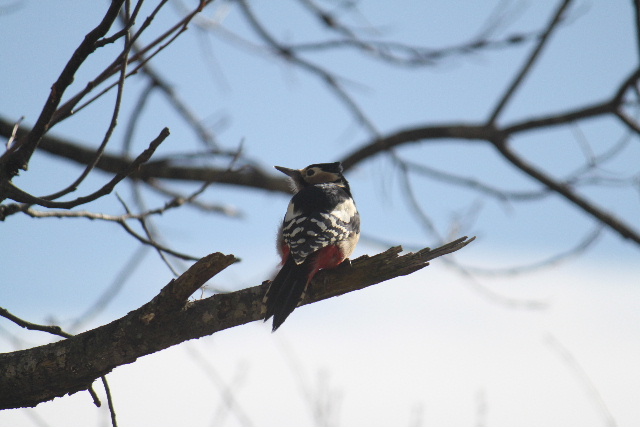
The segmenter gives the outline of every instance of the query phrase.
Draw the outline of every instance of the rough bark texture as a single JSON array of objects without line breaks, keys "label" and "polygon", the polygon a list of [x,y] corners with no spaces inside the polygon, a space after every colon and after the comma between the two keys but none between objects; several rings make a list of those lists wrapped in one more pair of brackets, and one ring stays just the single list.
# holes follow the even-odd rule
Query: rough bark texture
[{"label": "rough bark texture", "polygon": [[[182,342],[212,334],[221,330],[258,320],[263,317],[262,299],[268,283],[227,294],[219,294],[205,299],[188,302],[188,298],[209,279],[236,261],[234,256],[215,253],[203,258],[177,279],[172,281],[150,302],[123,317],[108,324],[64,340],[34,348],[0,355],[0,409],[34,406],[41,402],[87,389],[95,379],[106,374],[118,366],[134,362],[139,357],[159,351]],[[427,249],[399,256],[402,247],[395,247],[372,257],[364,256],[333,270],[324,271],[318,274],[304,304],[308,304],[356,290],[399,276],[412,273],[428,265],[428,261],[460,249],[473,240],[465,237],[433,250]]]}]

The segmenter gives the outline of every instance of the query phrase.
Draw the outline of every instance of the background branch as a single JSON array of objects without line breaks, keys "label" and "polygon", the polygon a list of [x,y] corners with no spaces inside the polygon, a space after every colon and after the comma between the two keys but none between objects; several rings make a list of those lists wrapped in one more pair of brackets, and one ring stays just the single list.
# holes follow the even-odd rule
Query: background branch
[{"label": "background branch", "polygon": [[529,72],[539,56],[553,32],[562,20],[565,12],[572,0],[563,0],[535,47],[519,72],[501,98],[491,114],[488,123],[493,124],[509,101],[514,95],[516,91],[523,81]]}]

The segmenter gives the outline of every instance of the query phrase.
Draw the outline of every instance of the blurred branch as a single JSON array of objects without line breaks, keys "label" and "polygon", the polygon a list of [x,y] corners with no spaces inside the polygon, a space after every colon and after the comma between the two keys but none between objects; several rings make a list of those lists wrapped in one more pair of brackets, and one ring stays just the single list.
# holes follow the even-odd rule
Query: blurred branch
[{"label": "blurred branch", "polygon": [[[123,317],[108,324],[58,342],[30,349],[0,354],[0,409],[36,406],[40,402],[87,389],[94,380],[106,374],[118,366],[134,362],[139,357],[156,352],[188,340],[203,337],[225,329],[262,319],[263,315],[262,298],[269,283],[227,294],[221,294],[188,303],[188,298],[214,276],[236,261],[234,256],[215,253],[200,259],[182,275],[168,284],[153,300]],[[401,256],[401,246],[371,257],[366,255],[332,270],[323,271],[317,275],[303,304],[309,304],[357,290],[400,276],[410,274],[427,266],[430,260],[457,251],[474,240],[465,237],[432,250],[428,248]]]},{"label": "blurred branch", "polygon": [[382,152],[389,152],[396,147],[411,143],[424,143],[429,140],[452,139],[491,143],[505,159],[517,169],[523,172],[552,192],[560,195],[579,209],[617,233],[622,237],[640,244],[640,232],[586,198],[579,195],[570,185],[547,174],[515,153],[510,147],[509,142],[517,133],[575,122],[599,116],[608,115],[619,117],[625,94],[629,89],[635,86],[640,78],[640,68],[633,71],[620,85],[612,98],[601,103],[550,116],[526,120],[500,128],[493,125],[455,124],[416,127],[399,131],[371,141],[361,146],[343,159],[343,166],[348,169],[361,162]]},{"label": "blurred branch", "polygon": [[[499,130],[493,127],[479,124],[454,123],[422,126],[393,132],[364,144],[343,159],[342,163],[346,170],[378,154],[408,143],[422,143],[427,140],[448,139],[457,139],[473,141],[486,141],[502,136],[513,136],[517,133],[571,123],[597,116],[616,113],[615,102],[608,101],[567,112],[554,115],[530,119],[510,124]],[[271,174],[267,174],[255,168],[226,173],[223,180],[219,180],[222,170],[192,166],[178,166],[167,162],[150,162],[140,168],[138,172],[130,176],[134,179],[147,179],[156,178],[205,182],[207,181],[238,185],[288,193],[290,188],[287,180]],[[80,143],[45,135],[39,148],[54,155],[72,160],[81,164],[87,164],[93,157],[94,151],[85,147]],[[128,165],[129,159],[105,153],[97,163],[96,168],[109,172],[118,172]],[[9,138],[14,131],[14,123],[0,116],[0,135]],[[27,126],[21,126],[17,131],[18,137],[31,132]]]},{"label": "blurred branch", "polygon": [[106,309],[120,292],[128,281],[138,268],[142,265],[142,261],[148,252],[148,246],[138,246],[133,254],[129,256],[126,262],[116,273],[111,282],[100,294],[91,305],[75,318],[67,328],[70,333],[75,334]]},{"label": "blurred branch", "polygon": [[538,42],[538,43],[523,66],[501,98],[491,114],[488,123],[493,124],[495,123],[499,115],[512,97],[534,64],[553,31],[557,28],[563,17],[564,12],[571,2],[571,0],[563,0]]},{"label": "blurred branch", "polygon": [[241,426],[250,427],[254,425],[246,411],[242,407],[234,395],[237,390],[237,385],[232,383],[227,383],[219,372],[215,365],[211,361],[209,355],[204,356],[199,352],[195,346],[190,343],[184,347],[188,355],[193,362],[198,365],[213,385],[218,389],[221,399],[217,413],[217,422],[210,424],[216,426],[225,425],[221,418],[225,418],[222,411],[233,413]]},{"label": "blurred branch", "polygon": [[299,393],[303,397],[308,407],[316,427],[327,427],[338,424],[337,422],[331,423],[332,419],[337,418],[337,408],[340,398],[339,393],[329,387],[327,374],[318,372],[318,383],[314,384],[305,376],[303,364],[296,355],[293,347],[281,336],[279,336],[278,344],[290,370],[298,385]]},{"label": "blurred branch", "polygon": [[474,141],[485,141],[500,136],[502,133],[492,126],[487,126],[479,124],[455,123],[447,123],[449,124],[432,125],[422,126],[400,130],[372,140],[362,145],[342,159],[342,163],[345,170],[350,169],[356,165],[378,154],[409,143],[423,143],[427,140],[452,139]]},{"label": "blurred branch", "polygon": [[[220,35],[233,41],[254,53],[273,54],[281,56],[286,61],[290,58],[279,54],[283,51],[297,55],[311,52],[336,51],[343,49],[350,49],[358,53],[389,64],[393,66],[412,67],[422,67],[439,65],[449,58],[468,56],[473,53],[514,47],[541,38],[546,30],[514,33],[491,39],[491,33],[501,26],[501,21],[507,18],[488,19],[484,25],[486,29],[466,42],[440,48],[431,48],[369,37],[363,37],[365,31],[350,26],[341,21],[337,13],[326,10],[311,0],[299,0],[299,4],[305,8],[308,12],[322,27],[334,33],[337,37],[325,40],[297,43],[278,41],[267,33],[262,25],[261,37],[264,39],[265,34],[269,36],[268,45],[281,47],[269,52],[262,47],[224,28],[220,21],[202,17],[194,22],[203,30],[214,30]],[[374,28],[367,28],[366,32],[378,35],[381,31]],[[357,5],[353,3],[348,7],[351,11],[356,10]],[[495,9],[502,9],[498,5]]]},{"label": "blurred branch", "polygon": [[[460,263],[453,257],[442,258],[442,262],[466,279],[462,283],[469,287],[479,295],[492,302],[511,309],[520,309],[537,310],[546,308],[548,304],[546,301],[538,299],[531,299],[511,297],[507,295],[499,293],[479,281],[472,271],[479,267],[468,267]],[[363,234],[360,240],[379,247],[385,247],[389,246],[389,242],[379,238]],[[418,250],[415,246],[402,244],[405,250]]]},{"label": "blurred branch", "polygon": [[217,204],[205,202],[192,198],[187,198],[179,193],[163,186],[157,180],[151,179],[144,182],[151,188],[164,196],[168,196],[175,199],[184,199],[185,203],[190,205],[205,212],[212,212],[217,213],[234,218],[243,218],[243,213],[238,209],[232,205],[222,204]]},{"label": "blurred branch", "polygon": [[495,140],[494,145],[507,161],[518,169],[544,185],[552,191],[561,196],[598,221],[619,234],[623,238],[633,240],[636,244],[640,244],[640,232],[632,228],[630,224],[625,223],[614,215],[581,196],[570,187],[558,181],[515,153],[504,140]]},{"label": "blurred branch", "polygon": [[174,89],[160,74],[160,73],[151,66],[148,62],[144,62],[141,70],[150,80],[153,88],[157,88],[163,93],[175,110],[191,128],[195,133],[203,144],[208,148],[218,148],[218,144],[213,133],[206,128],[196,114],[186,102],[182,100],[178,93]]},{"label": "blurred branch", "polygon": [[550,194],[549,190],[544,189],[537,191],[513,191],[503,190],[484,183],[476,179],[462,176],[446,171],[439,170],[434,168],[404,159],[398,160],[406,171],[410,171],[454,186],[466,187],[473,191],[498,199],[499,201],[516,200],[534,200],[544,198]]},{"label": "blurred branch", "polygon": [[563,251],[547,257],[539,261],[528,264],[509,267],[497,268],[491,268],[467,266],[463,267],[466,272],[476,275],[491,276],[512,276],[530,272],[544,268],[558,265],[569,259],[577,257],[592,247],[601,235],[604,227],[599,223],[593,230],[588,233],[576,244],[572,247]]},{"label": "blurred branch", "polygon": [[[290,193],[290,184],[286,178],[267,173],[257,167],[249,166],[240,167],[233,170],[225,168],[190,166],[177,165],[168,160],[153,162],[146,162],[128,176],[132,179],[148,180],[153,179],[167,179],[181,181],[212,182],[250,187],[285,193]],[[65,158],[80,164],[86,165],[93,158],[94,150],[88,148],[81,143],[47,135],[42,140],[39,149],[59,157]],[[96,164],[96,168],[106,172],[116,173],[131,167],[131,158],[105,153]],[[15,125],[10,121],[0,117],[0,136],[11,135]],[[30,129],[22,125],[17,131],[18,136],[29,133]]]},{"label": "blurred branch", "polygon": [[[143,215],[136,218],[147,237],[146,238],[136,233],[125,223],[121,223],[127,232],[144,244],[153,247],[160,256],[163,261],[169,268],[176,277],[180,274],[174,269],[165,255],[165,253],[175,256],[180,259],[187,260],[197,261],[198,258],[177,252],[170,249],[156,241],[156,240],[150,231],[147,225],[147,220],[148,216]],[[132,215],[132,213],[126,203],[118,195],[118,199],[124,208],[127,214]]]},{"label": "blurred branch", "polygon": [[261,39],[272,49],[284,59],[309,72],[317,77],[324,82],[345,105],[363,126],[373,135],[378,135],[379,133],[376,126],[367,116],[362,109],[345,90],[337,77],[335,73],[328,71],[321,67],[297,55],[288,47],[278,42],[275,37],[270,34],[265,26],[262,25],[258,18],[253,12],[249,4],[246,0],[236,0],[247,21]]},{"label": "blurred branch", "polygon": [[589,397],[593,402],[595,407],[601,414],[604,424],[609,427],[615,427],[619,425],[607,405],[600,391],[591,379],[584,368],[580,364],[572,352],[567,348],[551,333],[547,333],[544,339],[544,343],[548,346],[551,351],[555,352],[575,375]]},{"label": "blurred branch", "polygon": [[[309,10],[310,12],[322,26],[337,34],[341,38],[314,42],[289,44],[287,48],[292,51],[299,53],[344,49],[353,49],[360,53],[396,66],[413,67],[436,66],[448,58],[467,55],[491,49],[497,49],[516,46],[541,37],[541,31],[511,34],[501,38],[489,39],[490,34],[498,25],[497,20],[489,19],[485,24],[487,30],[483,31],[471,40],[455,45],[439,48],[429,48],[385,40],[378,40],[362,37],[358,34],[363,31],[357,31],[340,20],[336,13],[327,11],[311,0],[300,0],[300,4]],[[356,7],[355,3],[352,7]]]}]

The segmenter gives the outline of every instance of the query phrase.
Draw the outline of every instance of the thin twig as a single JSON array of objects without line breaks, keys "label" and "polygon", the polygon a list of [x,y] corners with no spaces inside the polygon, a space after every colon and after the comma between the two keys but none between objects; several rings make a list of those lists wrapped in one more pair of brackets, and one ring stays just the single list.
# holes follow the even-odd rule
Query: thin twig
[{"label": "thin twig", "polygon": [[400,176],[402,180],[402,184],[401,187],[407,200],[411,207],[411,211],[417,218],[421,224],[423,229],[435,237],[437,241],[442,241],[443,238],[438,231],[438,229],[432,219],[427,214],[422,207],[419,202],[409,176],[408,170],[404,163],[395,156],[395,164],[400,168]]},{"label": "thin twig", "polygon": [[491,114],[487,122],[489,124],[495,124],[498,117],[508,102],[509,102],[537,59],[543,48],[545,46],[551,35],[563,18],[563,14],[571,2],[571,0],[563,0],[555,13],[546,30],[539,39],[538,43],[519,72],[501,98]]},{"label": "thin twig", "polygon": [[206,212],[219,213],[232,218],[243,218],[243,213],[235,207],[230,205],[208,203],[203,201],[187,197],[162,185],[156,180],[145,180],[145,183],[152,189],[165,196],[168,196],[174,199],[183,200],[189,205]]},{"label": "thin twig", "polygon": [[584,253],[596,243],[602,233],[604,226],[599,223],[592,231],[588,233],[576,244],[572,247],[564,251],[549,256],[542,260],[528,264],[503,268],[491,268],[475,267],[466,265],[464,268],[470,273],[478,275],[489,276],[493,277],[500,276],[513,276],[531,272],[545,268],[556,266],[568,260],[576,257]]},{"label": "thin twig", "polygon": [[152,67],[148,61],[143,61],[141,69],[144,74],[150,78],[154,86],[159,89],[165,96],[174,109],[194,131],[202,143],[209,149],[218,149],[219,145],[216,140],[214,135],[203,125],[201,120],[198,119],[196,114],[187,103],[182,100],[178,94],[168,82]]},{"label": "thin twig", "polygon": [[128,166],[126,170],[117,174],[106,184],[98,190],[88,195],[66,202],[56,202],[33,196],[16,187],[10,182],[0,182],[0,200],[3,197],[9,197],[16,201],[29,204],[35,204],[50,208],[58,208],[69,209],[96,200],[101,197],[112,192],[116,185],[139,168],[139,166],[148,161],[160,144],[168,137],[170,132],[168,128],[164,128],[156,138],[150,143],[149,147],[145,150]]},{"label": "thin twig", "polygon": [[[61,326],[53,325],[43,325],[30,322],[23,319],[9,312],[6,308],[0,307],[0,316],[1,316],[26,329],[31,330],[44,332],[65,338],[73,337],[73,335],[62,330]],[[90,394],[94,403],[97,407],[101,407],[101,402],[91,384],[87,390]],[[101,378],[106,381],[105,377]]]},{"label": "thin twig", "polygon": [[[56,123],[66,118],[72,114],[75,114],[101,97],[117,85],[117,82],[112,83],[96,95],[88,100],[83,104],[78,106],[79,102],[83,99],[98,86],[116,73],[118,73],[123,65],[120,55],[96,77],[92,81],[88,82],[84,89],[79,92],[58,109],[51,122]],[[186,26],[195,15],[199,13],[205,2],[201,1],[199,6],[168,30],[166,31],[138,52],[129,58],[128,63],[138,62],[138,65],[125,77],[129,77],[137,73],[142,66],[167,47],[181,34],[186,30]],[[133,35],[132,39],[133,43],[151,23],[154,19],[156,15],[168,0],[162,0],[147,18],[138,31]],[[153,53],[146,55],[151,49],[156,49]],[[163,44],[162,42],[167,39],[169,40]]]},{"label": "thin twig", "polygon": [[95,302],[79,315],[75,319],[67,329],[74,334],[78,332],[82,326],[97,316],[106,309],[123,288],[127,281],[131,277],[138,267],[142,265],[142,261],[148,252],[148,246],[144,245],[138,247],[134,253],[129,257],[127,261],[120,269],[114,277],[111,282],[100,295],[96,298]]},{"label": "thin twig", "polygon": [[125,80],[127,76],[127,58],[131,48],[130,34],[127,32],[125,35],[125,45],[123,53],[121,55],[123,58],[122,65],[117,87],[116,97],[110,122],[102,141],[95,153],[94,159],[87,166],[76,180],[66,188],[47,196],[43,196],[42,199],[54,200],[59,198],[76,190],[79,186],[95,167],[103,154],[110,139],[117,125],[118,118],[120,111],[124,89]]},{"label": "thin twig", "polygon": [[152,81],[142,90],[130,116],[126,126],[123,138],[121,153],[123,157],[128,157],[130,153],[133,140],[133,136],[137,125],[155,87]]},{"label": "thin twig", "polygon": [[434,168],[403,159],[402,162],[405,166],[407,170],[419,173],[434,179],[454,185],[465,187],[478,192],[495,198],[501,201],[512,200],[532,200],[541,199],[549,195],[549,191],[545,189],[538,191],[510,191],[498,189],[482,182],[476,179],[457,175],[446,171],[438,170]]},{"label": "thin twig", "polygon": [[0,316],[1,316],[28,330],[40,331],[66,338],[74,336],[63,331],[61,327],[56,325],[42,325],[30,322],[29,322],[14,315],[4,308],[0,307]]},{"label": "thin twig", "polygon": [[617,233],[622,237],[633,241],[640,244],[640,232],[632,228],[631,225],[625,223],[612,214],[581,196],[570,188],[557,181],[549,175],[525,160],[520,156],[513,152],[508,143],[499,140],[494,142],[494,145],[504,158],[518,169],[525,173],[538,182],[542,183],[551,190],[564,198]]},{"label": "thin twig", "polygon": [[[172,273],[177,278],[180,274],[173,266],[165,254],[161,249],[162,246],[157,242],[153,234],[149,228],[145,217],[139,217],[138,221],[144,232],[148,240],[154,248],[162,260]],[[143,204],[141,195],[139,191],[139,185],[137,182],[133,182],[132,185],[136,196],[136,200],[139,205]],[[127,213],[131,213],[130,209],[121,197],[117,195],[118,199],[122,205],[125,209]]]},{"label": "thin twig", "polygon": [[117,427],[116,413],[110,388],[107,381],[106,376],[102,376],[101,378],[105,391],[107,397],[108,407],[109,408],[112,425],[112,427]]},{"label": "thin twig", "polygon": [[32,130],[26,140],[14,154],[17,158],[6,159],[0,165],[0,169],[9,168],[0,172],[0,177],[16,175],[18,169],[26,169],[30,159],[40,142],[43,136],[49,128],[53,117],[64,93],[71,84],[77,71],[84,62],[97,48],[96,42],[108,32],[116,18],[124,0],[113,0],[110,5],[101,22],[91,31],[85,37],[63,69],[56,81],[52,86],[49,96]]},{"label": "thin twig", "polygon": [[210,361],[208,357],[204,357],[196,347],[192,345],[187,345],[183,347],[189,356],[200,368],[205,374],[212,384],[218,388],[224,407],[233,413],[240,425],[249,427],[255,425],[251,419],[235,397],[232,391],[232,386],[226,383],[214,365]]},{"label": "thin twig", "polygon": [[367,116],[362,109],[345,90],[339,82],[335,75],[312,63],[294,54],[288,47],[283,45],[276,40],[259,21],[257,17],[253,12],[247,1],[243,0],[236,0],[240,7],[247,21],[258,35],[284,59],[295,64],[301,68],[310,72],[320,78],[337,96],[347,107],[357,119],[372,135],[377,136],[380,134],[375,125]]},{"label": "thin twig", "polygon": [[166,253],[183,260],[192,261],[196,261],[200,258],[175,251],[156,242],[146,238],[142,236],[136,232],[125,222],[119,224],[132,236],[142,243],[153,247],[157,250]]},{"label": "thin twig", "polygon": [[613,416],[600,392],[583,367],[579,363],[575,356],[553,335],[548,333],[545,338],[545,342],[549,348],[555,352],[565,363],[570,368],[571,368],[578,379],[582,384],[586,392],[599,410],[606,425],[610,427],[616,427],[618,424]]}]

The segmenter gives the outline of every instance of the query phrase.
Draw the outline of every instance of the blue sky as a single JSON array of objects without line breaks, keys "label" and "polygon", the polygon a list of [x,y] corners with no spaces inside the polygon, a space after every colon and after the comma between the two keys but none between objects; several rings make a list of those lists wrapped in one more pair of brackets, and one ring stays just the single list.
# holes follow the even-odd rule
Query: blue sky
[{"label": "blue sky", "polygon": [[[134,364],[116,369],[110,376],[121,425],[174,425],[187,417],[190,425],[209,425],[219,415],[227,425],[316,425],[289,359],[295,355],[306,387],[331,396],[330,425],[469,425],[484,420],[487,425],[611,425],[607,412],[623,427],[639,423],[640,370],[637,248],[606,231],[592,250],[568,264],[522,276],[464,278],[439,261],[417,274],[297,310],[277,335],[258,322],[143,358]],[[222,147],[234,149],[242,142],[246,154],[266,168],[276,165],[303,167],[310,163],[338,160],[370,139],[318,78],[267,57],[251,54],[226,41],[211,37],[213,60],[203,58],[200,41],[187,32],[154,63],[206,124],[224,123],[217,136]],[[0,225],[0,257],[3,267],[2,306],[33,322],[58,321],[64,328],[89,307],[138,249],[138,244],[114,224],[75,220],[36,220],[15,215]],[[530,50],[528,46],[504,51],[490,51],[445,61],[436,67],[395,70],[366,59],[353,59],[349,51],[309,56],[349,79],[348,91],[384,133],[415,124],[483,120]],[[577,2],[573,6],[570,20],[558,32],[500,120],[501,124],[606,99],[638,62],[630,2]],[[470,265],[501,268],[531,263],[574,246],[595,224],[556,196],[542,202],[504,204],[461,190],[418,178],[414,183],[422,204],[444,236],[458,217],[464,226],[470,206],[482,205],[481,213],[458,233],[477,235],[479,240],[454,257]],[[55,78],[84,34],[93,27],[105,9],[88,2],[64,0],[53,2],[24,1],[0,14],[0,114],[32,125]],[[271,275],[277,263],[273,240],[287,202],[287,196],[212,185],[202,199],[231,204],[244,212],[242,220],[204,214],[190,209],[169,212],[155,221],[166,242],[176,249],[199,256],[218,250],[242,258],[210,284],[230,290],[256,285]],[[457,1],[397,5],[363,2],[360,14],[347,15],[356,26],[372,26],[394,40],[429,47],[457,45],[479,33],[492,9],[486,3]],[[433,245],[436,239],[422,230],[400,194],[401,179],[389,159],[381,155],[348,172],[363,219],[364,235],[415,248]],[[457,171],[507,189],[528,190],[540,188],[500,160],[489,145],[439,141],[403,148],[397,154],[445,170]],[[583,135],[595,151],[602,152],[625,134],[615,120],[597,120],[577,127],[521,136],[514,145],[548,172],[559,173],[581,156],[575,135]],[[115,299],[87,328],[120,317],[152,298],[172,276],[154,252],[149,252]],[[157,156],[188,152],[201,148],[188,128],[155,93],[136,134],[135,150],[141,150],[167,125],[172,132]],[[40,405],[35,412],[52,426],[105,425],[107,412],[95,409],[83,393]],[[72,181],[81,169],[62,161],[38,154],[15,183],[36,195],[51,192]],[[308,23],[293,2],[254,2],[255,11],[285,40],[306,41],[322,32]],[[97,145],[105,129],[112,97],[54,128],[54,134]],[[501,2],[501,10],[513,10],[513,23],[497,34],[540,30],[556,6],[553,1],[523,3]],[[624,219],[638,225],[638,192],[586,189],[587,194]],[[15,349],[7,333],[19,335],[26,346],[49,342],[45,334],[23,332],[7,322],[0,322],[0,351]],[[225,12],[224,26],[254,41],[235,8],[220,1],[206,16]],[[636,174],[640,148],[632,143],[623,158],[605,167],[602,173]],[[485,296],[479,287],[517,301],[538,300],[543,309],[513,309]],[[26,410],[0,412],[1,425],[39,425]],[[219,383],[232,384],[237,408],[226,415],[216,412],[221,398]],[[132,99],[123,106],[122,123],[114,135],[113,150],[117,149],[140,82],[126,83]],[[602,398],[595,399],[579,370],[565,363],[557,342],[571,352]],[[85,207],[95,212],[121,213],[121,207],[113,195]],[[104,58],[80,71],[73,88],[79,89],[105,62]],[[194,354],[203,356],[218,372],[218,385],[211,383]],[[78,190],[82,195],[101,185],[109,177],[97,173]],[[364,239],[355,255],[387,249]],[[159,24],[176,20],[170,8],[157,18]],[[163,203],[157,196],[146,196],[150,207]],[[122,184],[117,192],[129,199],[130,187]]]}]

